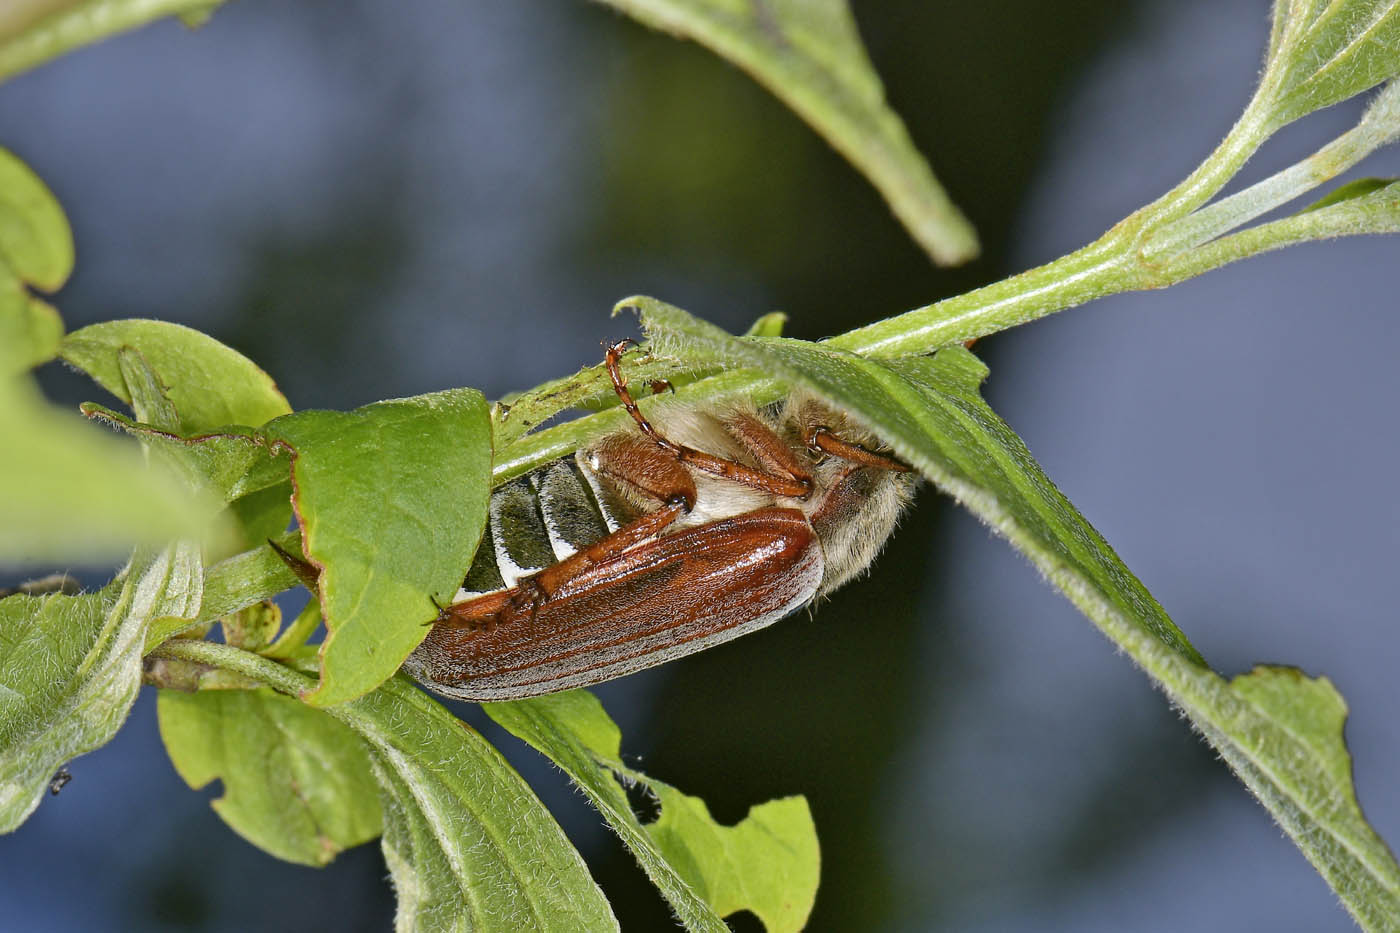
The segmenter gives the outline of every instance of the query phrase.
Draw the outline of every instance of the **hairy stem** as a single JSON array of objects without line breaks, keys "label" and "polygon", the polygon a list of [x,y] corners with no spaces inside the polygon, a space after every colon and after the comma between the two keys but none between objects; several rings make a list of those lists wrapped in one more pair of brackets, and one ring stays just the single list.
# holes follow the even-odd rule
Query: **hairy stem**
[{"label": "hairy stem", "polygon": [[240,674],[295,698],[316,688],[317,681],[290,668],[254,653],[230,646],[197,639],[172,639],[151,650],[148,657],[197,662]]}]

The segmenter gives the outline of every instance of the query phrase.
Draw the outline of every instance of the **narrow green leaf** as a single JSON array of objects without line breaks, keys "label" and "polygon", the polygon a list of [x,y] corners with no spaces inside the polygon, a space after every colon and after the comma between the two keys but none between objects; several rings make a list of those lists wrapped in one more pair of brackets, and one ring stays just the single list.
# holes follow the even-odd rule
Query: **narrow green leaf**
[{"label": "narrow green leaf", "polygon": [[883,87],[867,56],[846,0],[601,0],[654,28],[696,41],[745,70],[818,131],[878,189],[916,241],[940,264],[957,264],[977,256],[978,248],[975,232],[938,183],[928,165],[911,142],[904,124],[885,101]]},{"label": "narrow green leaf", "polygon": [[[18,279],[47,292],[56,291],[66,281],[73,267],[74,249],[71,231],[61,206],[50,190],[34,172],[10,151],[0,147],[0,259]],[[4,31],[5,13],[0,13],[0,36]]]},{"label": "narrow green leaf", "polygon": [[120,352],[125,347],[139,351],[158,379],[180,417],[180,433],[190,435],[230,425],[258,426],[292,410],[270,377],[243,355],[199,331],[162,321],[135,319],[95,324],[67,335],[59,351],[64,360],[83,370],[115,396],[130,404],[132,400],[119,365]]},{"label": "narrow green leaf", "polygon": [[177,545],[130,565],[124,575],[97,593],[77,596],[10,596],[0,601],[0,833],[15,829],[34,809],[55,769],[74,757],[105,744],[125,719],[140,683],[142,650],[148,627],[158,619],[193,619],[198,613],[202,596],[202,570],[197,546]]},{"label": "narrow green leaf", "polygon": [[771,312],[758,318],[745,333],[745,336],[751,336],[774,337],[781,336],[789,316],[783,312]]},{"label": "narrow green leaf", "polygon": [[486,400],[475,390],[461,389],[370,405],[351,412],[306,411],[278,419],[266,426],[266,436],[292,448],[295,502],[306,558],[322,570],[319,597],[329,632],[322,649],[322,682],[308,700],[317,706],[338,703],[362,695],[392,675],[423,638],[435,613],[431,599],[450,600],[461,583],[485,524],[491,461],[490,424]]},{"label": "narrow green leaf", "polygon": [[163,431],[176,431],[180,428],[179,414],[157,375],[139,351],[125,345],[117,353],[118,367],[136,419]]},{"label": "narrow green leaf", "polygon": [[79,47],[137,27],[164,16],[175,15],[205,17],[222,0],[8,0],[0,9],[0,80],[36,66],[50,59]]},{"label": "narrow green leaf", "polygon": [[[485,711],[502,726],[543,753],[570,776],[628,846],[689,931],[728,929],[720,918],[740,910],[749,910],[762,920],[769,933],[802,930],[815,901],[820,861],[815,829],[807,803],[802,797],[784,798],[753,807],[746,818],[731,828],[715,823],[703,801],[626,767],[621,761],[620,732],[592,694],[579,690],[529,700],[483,704]],[[632,811],[618,777],[647,786],[661,806],[657,821],[643,825]]]},{"label": "narrow green leaf", "polygon": [[1177,281],[1231,261],[1303,242],[1334,237],[1393,233],[1400,232],[1400,180],[1364,179],[1341,187],[1316,203],[1290,216],[1254,226],[1212,241],[1182,254],[1161,266],[1169,281]]},{"label": "narrow green leaf", "polygon": [[1378,178],[1373,177],[1354,180],[1339,186],[1303,209],[1300,213],[1317,210],[1354,199],[1372,195],[1400,182],[1400,179]]},{"label": "narrow green leaf", "polygon": [[266,688],[258,690],[206,690],[196,693],[160,690],[157,709],[161,735],[175,768],[190,787],[198,790],[217,778],[223,781],[224,795],[212,802],[215,810],[241,836],[276,857],[316,867],[330,862],[340,851],[376,837],[382,831],[378,790],[365,744],[351,729],[323,712]]},{"label": "narrow green leaf", "polygon": [[1267,64],[1264,85],[1273,95],[1278,126],[1339,102],[1400,75],[1400,0],[1331,0],[1325,4],[1307,0],[1281,0],[1274,5],[1275,20],[1270,60]]},{"label": "narrow green leaf", "polygon": [[1400,911],[1400,868],[1380,837],[1369,827],[1356,803],[1340,729],[1345,707],[1326,681],[1310,681],[1295,672],[1250,675],[1228,683],[1209,669],[1162,609],[1105,542],[1044,475],[1019,438],[987,407],[978,390],[987,368],[963,347],[946,348],[934,356],[875,361],[794,340],[735,338],[672,307],[647,299],[631,300],[667,351],[707,357],[719,354],[818,393],[870,427],[902,457],[1012,543],[1101,630],[1158,682],[1280,823],[1365,929],[1392,929]]}]

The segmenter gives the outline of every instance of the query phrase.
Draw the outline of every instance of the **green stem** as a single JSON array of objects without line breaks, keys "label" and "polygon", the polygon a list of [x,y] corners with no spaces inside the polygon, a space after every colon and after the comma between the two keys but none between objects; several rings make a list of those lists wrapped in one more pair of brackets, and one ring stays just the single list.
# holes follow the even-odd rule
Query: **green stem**
[{"label": "green stem", "polygon": [[289,657],[299,648],[303,646],[323,620],[318,599],[314,594],[297,617],[272,643],[259,652],[262,656],[277,659]]},{"label": "green stem", "polygon": [[886,357],[925,354],[944,346],[977,338],[1113,293],[1130,289],[1135,278],[1132,256],[1121,225],[1092,244],[1045,265],[960,295],[871,324],[824,341],[829,346],[865,355]]},{"label": "green stem", "polygon": [[1400,82],[1388,86],[1376,98],[1356,126],[1332,141],[1307,158],[1244,190],[1222,199],[1166,226],[1150,238],[1144,254],[1150,260],[1168,260],[1181,252],[1212,240],[1296,198],[1349,169],[1378,148],[1392,142],[1400,132]]},{"label": "green stem", "polygon": [[202,640],[188,639],[171,639],[149,652],[150,657],[190,661],[211,666],[243,675],[291,696],[298,697],[316,687],[315,680],[288,667],[254,653],[230,646]]},{"label": "green stem", "polygon": [[1344,205],[1299,214],[1249,228],[1232,235],[1218,238],[1184,253],[1163,269],[1160,285],[1170,285],[1234,261],[1299,243],[1340,236],[1400,232],[1400,213],[1383,201]]},{"label": "green stem", "polygon": [[[973,291],[860,328],[826,341],[827,345],[856,353],[883,356],[917,355],[1002,330],[1099,297],[1141,286],[1122,224],[1092,244],[1045,265]],[[493,472],[493,486],[523,474],[542,463],[566,455],[593,438],[625,426],[629,417],[620,409],[610,409],[530,434],[499,449]],[[743,394],[760,404],[778,399],[784,390],[777,382],[754,372],[737,370],[699,380],[681,390],[687,398],[698,400]]]},{"label": "green stem", "polygon": [[1134,222],[1144,234],[1149,234],[1163,225],[1188,215],[1205,204],[1233,178],[1258,149],[1277,129],[1267,76],[1242,114],[1222,141],[1188,177],[1160,198],[1136,212],[1125,223]]}]

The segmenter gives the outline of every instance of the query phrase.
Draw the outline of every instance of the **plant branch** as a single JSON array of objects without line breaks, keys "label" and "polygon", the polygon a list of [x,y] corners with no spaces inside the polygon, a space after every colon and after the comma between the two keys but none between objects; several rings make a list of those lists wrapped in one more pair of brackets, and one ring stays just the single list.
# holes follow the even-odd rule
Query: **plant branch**
[{"label": "plant branch", "polygon": [[1169,224],[1149,239],[1144,254],[1149,261],[1172,258],[1176,254],[1212,240],[1296,198],[1346,171],[1377,149],[1393,141],[1400,133],[1400,83],[1392,83],[1378,95],[1356,126],[1332,141],[1307,158],[1246,189],[1207,206],[1180,220]]},{"label": "plant branch", "polygon": [[316,688],[316,680],[257,654],[227,645],[196,639],[172,639],[151,650],[147,657],[196,662],[243,675],[295,698]]}]

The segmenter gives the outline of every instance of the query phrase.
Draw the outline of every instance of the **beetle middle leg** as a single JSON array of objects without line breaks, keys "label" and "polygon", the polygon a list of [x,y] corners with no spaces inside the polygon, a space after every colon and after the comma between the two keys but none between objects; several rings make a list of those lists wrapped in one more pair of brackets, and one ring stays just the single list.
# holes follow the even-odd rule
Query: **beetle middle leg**
[{"label": "beetle middle leg", "polygon": [[745,464],[673,442],[659,433],[642,413],[633,398],[619,369],[620,356],[633,341],[625,338],[610,345],[606,353],[605,364],[615,391],[628,413],[646,437],[677,460],[694,468],[775,495],[804,499],[811,495],[815,486],[811,475],[791,457],[787,465],[771,464],[777,469],[756,469]]}]

